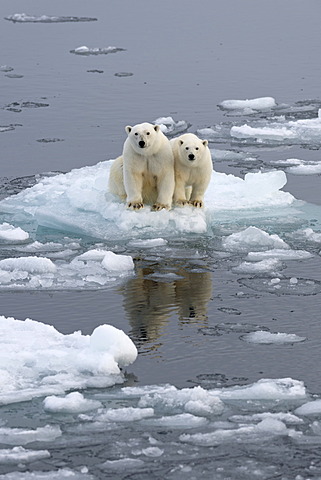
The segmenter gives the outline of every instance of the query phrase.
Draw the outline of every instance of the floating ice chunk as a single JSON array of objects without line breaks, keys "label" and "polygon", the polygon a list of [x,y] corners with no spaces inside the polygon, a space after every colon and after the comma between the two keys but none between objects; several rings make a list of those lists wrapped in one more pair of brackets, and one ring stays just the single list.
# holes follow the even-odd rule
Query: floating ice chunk
[{"label": "floating ice chunk", "polygon": [[148,457],[159,457],[164,454],[164,450],[159,448],[160,447],[148,447],[142,450],[142,454],[143,454]]},{"label": "floating ice chunk", "polygon": [[158,418],[149,419],[144,422],[144,424],[155,426],[170,428],[170,429],[175,428],[179,429],[194,428],[202,427],[208,424],[208,419],[198,416],[193,415],[189,413],[180,414],[165,416]]},{"label": "floating ice chunk", "polygon": [[102,404],[98,401],[85,399],[83,395],[79,392],[72,392],[63,397],[59,397],[54,395],[46,397],[44,400],[44,408],[47,412],[56,413],[82,413],[91,410],[99,408]]},{"label": "floating ice chunk", "polygon": [[276,436],[293,436],[294,432],[292,429],[288,429],[284,423],[279,420],[271,418],[266,418],[256,425],[241,426],[241,427],[234,429],[218,429],[213,432],[208,433],[184,434],[179,437],[181,441],[198,445],[207,446],[214,446],[225,442],[250,443],[255,443],[259,441],[263,442]]},{"label": "floating ice chunk", "polygon": [[[105,255],[102,261],[102,263],[103,267],[110,271],[115,271],[120,272],[124,271],[133,270],[134,268],[134,263],[132,257],[127,255],[122,255],[116,254],[110,251],[108,251]],[[0,267],[1,269],[1,264]]]},{"label": "floating ice chunk", "polygon": [[[137,350],[134,344],[128,336],[122,331],[110,325],[99,325],[93,332],[90,337],[90,348],[93,352],[102,353],[107,353],[121,366],[127,366],[134,362],[137,356]],[[103,366],[103,371],[105,370],[105,366]]]},{"label": "floating ice chunk", "polygon": [[286,172],[289,173],[297,175],[310,175],[321,174],[321,163],[311,162],[303,162],[299,165],[286,168]]},{"label": "floating ice chunk", "polygon": [[231,136],[242,139],[251,138],[253,137],[259,140],[270,140],[277,141],[281,142],[288,139],[295,139],[296,136],[295,133],[288,128],[287,127],[278,125],[278,127],[252,127],[246,124],[240,126],[233,126],[231,129]]},{"label": "floating ice chunk", "polygon": [[121,51],[125,51],[125,49],[123,48],[112,46],[105,47],[101,48],[96,47],[92,48],[85,46],[80,46],[69,52],[72,53],[79,55],[95,55],[104,54],[115,53]]},{"label": "floating ice chunk", "polygon": [[137,421],[146,418],[154,416],[154,408],[143,408],[127,407],[122,408],[114,409],[109,409],[105,412],[101,413],[95,417],[95,421],[106,422],[104,421],[113,422],[126,422]]},{"label": "floating ice chunk", "polygon": [[297,415],[320,415],[321,413],[321,398],[317,400],[311,401],[304,404],[297,408],[294,413]]},{"label": "floating ice chunk", "polygon": [[220,107],[227,110],[264,110],[272,108],[276,106],[276,100],[272,97],[261,97],[259,98],[243,100],[226,100],[219,104]]},{"label": "floating ice chunk", "polygon": [[294,234],[296,238],[297,237],[302,238],[312,242],[319,243],[321,243],[321,233],[316,232],[311,228],[307,228],[305,229],[299,230]]},{"label": "floating ice chunk", "polygon": [[217,160],[236,161],[245,160],[247,156],[245,153],[230,150],[210,149],[211,155],[213,160]]},{"label": "floating ice chunk", "polygon": [[96,18],[84,17],[62,16],[50,16],[44,15],[38,16],[28,15],[24,13],[15,13],[17,14],[10,15],[4,18],[7,20],[15,22],[26,23],[30,22],[35,23],[45,23],[68,22],[75,22],[92,21],[96,21]]},{"label": "floating ice chunk", "polygon": [[142,460],[138,459],[128,458],[121,458],[123,459],[115,460],[108,460],[99,466],[103,469],[109,469],[117,471],[119,470],[122,471],[131,471],[131,469],[142,468],[145,464]]},{"label": "floating ice chunk", "polygon": [[247,251],[252,249],[259,250],[270,248],[271,249],[288,249],[289,247],[277,234],[270,235],[266,232],[254,226],[251,226],[240,232],[234,233],[225,238],[222,243],[224,248],[230,251]]},{"label": "floating ice chunk", "polygon": [[10,318],[0,317],[0,341],[1,345],[0,366],[0,404],[13,403],[32,399],[39,396],[60,395],[71,389],[82,389],[88,387],[95,387],[100,388],[123,382],[123,376],[120,371],[120,367],[129,365],[137,358],[137,350],[133,343],[124,332],[109,325],[102,325],[94,330],[91,336],[83,336],[80,331],[69,335],[60,334],[54,327],[30,320],[21,321]]},{"label": "floating ice chunk", "polygon": [[155,238],[153,239],[140,239],[129,241],[128,245],[131,247],[146,248],[152,248],[160,246],[168,245],[168,241],[162,238]]},{"label": "floating ice chunk", "polygon": [[84,472],[71,470],[67,468],[64,468],[53,471],[47,471],[43,472],[39,471],[23,472],[18,471],[4,474],[0,476],[0,480],[65,480],[63,479],[72,480],[96,480],[98,479],[87,472],[89,471]]},{"label": "floating ice chunk", "polygon": [[172,391],[149,394],[142,396],[138,403],[139,407],[155,407],[155,406],[171,413],[186,412],[198,416],[208,416],[221,414],[224,408],[223,405],[218,396],[200,387],[193,387],[195,388],[176,389]]},{"label": "floating ice chunk", "polygon": [[229,417],[229,421],[240,423],[251,423],[261,421],[267,418],[275,419],[291,425],[302,424],[303,420],[297,416],[291,413],[287,412],[286,413],[282,412],[277,412],[273,413],[269,412],[265,412],[261,413],[258,413],[250,415],[233,415]]},{"label": "floating ice chunk", "polygon": [[294,334],[280,333],[281,332],[274,333],[263,331],[256,331],[244,335],[240,338],[248,343],[265,344],[285,344],[290,343],[290,344],[302,342],[306,340],[306,337],[301,337]]},{"label": "floating ice chunk", "polygon": [[14,243],[18,243],[26,241],[29,237],[29,234],[23,230],[19,227],[15,227],[7,223],[3,223],[1,224],[0,225],[0,242],[3,241]]},{"label": "floating ice chunk", "polygon": [[49,451],[45,450],[31,450],[25,449],[21,446],[17,446],[11,449],[0,449],[0,464],[13,464],[28,463],[43,459],[51,457]]},{"label": "floating ice chunk", "polygon": [[306,390],[303,382],[289,378],[282,378],[280,379],[261,379],[251,385],[238,387],[231,387],[218,392],[219,396],[223,401],[228,400],[274,400],[278,401],[291,400],[298,400],[306,398]]},{"label": "floating ice chunk", "polygon": [[268,258],[262,260],[255,263],[249,262],[243,262],[237,267],[233,268],[233,272],[238,273],[245,273],[254,274],[269,273],[274,272],[278,270],[282,267],[282,263],[278,259],[272,258]]},{"label": "floating ice chunk", "polygon": [[32,273],[55,273],[57,269],[53,262],[49,259],[44,257],[39,257],[27,256],[29,257],[9,258],[0,260],[0,269],[9,271],[20,270]]},{"label": "floating ice chunk", "polygon": [[62,434],[60,427],[57,425],[47,425],[43,427],[39,427],[34,430],[25,429],[21,428],[0,428],[0,443],[8,445],[17,445],[21,446],[35,441],[40,442],[50,442],[61,436]]},{"label": "floating ice chunk", "polygon": [[300,260],[307,259],[313,257],[313,254],[307,251],[303,250],[281,249],[279,248],[273,248],[273,249],[261,252],[249,252],[246,258],[251,261],[262,261],[266,259],[292,260]]},{"label": "floating ice chunk", "polygon": [[169,116],[170,117],[160,117],[156,119],[153,123],[160,126],[161,131],[165,134],[168,135],[177,135],[182,133],[188,129],[190,125],[186,122],[187,121],[181,120],[176,122],[173,118]]},{"label": "floating ice chunk", "polygon": [[18,471],[4,474],[0,476],[0,480],[65,480],[63,479],[72,480],[97,480],[97,478],[88,473],[88,470],[83,472],[82,470],[86,470],[87,467],[82,467],[81,471],[73,470],[66,468],[59,469],[54,471],[29,471],[31,472],[26,471],[22,472]]}]

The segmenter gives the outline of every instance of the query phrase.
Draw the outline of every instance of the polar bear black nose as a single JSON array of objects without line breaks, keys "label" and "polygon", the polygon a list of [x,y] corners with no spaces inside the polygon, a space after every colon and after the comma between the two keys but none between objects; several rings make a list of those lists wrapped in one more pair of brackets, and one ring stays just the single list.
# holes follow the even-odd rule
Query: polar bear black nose
[{"label": "polar bear black nose", "polygon": [[195,155],[191,153],[188,155],[189,160],[194,160],[195,159]]},{"label": "polar bear black nose", "polygon": [[146,147],[145,146],[145,141],[141,140],[140,142],[139,140],[139,146],[142,148]]}]

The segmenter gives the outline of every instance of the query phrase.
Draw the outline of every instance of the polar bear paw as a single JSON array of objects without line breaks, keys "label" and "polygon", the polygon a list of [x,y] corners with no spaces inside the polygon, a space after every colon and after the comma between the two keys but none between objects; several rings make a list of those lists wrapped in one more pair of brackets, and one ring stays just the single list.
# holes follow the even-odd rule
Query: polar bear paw
[{"label": "polar bear paw", "polygon": [[159,211],[163,209],[167,209],[167,210],[171,207],[168,205],[163,204],[159,203],[154,203],[152,207],[152,211]]},{"label": "polar bear paw", "polygon": [[178,200],[175,202],[177,206],[181,207],[185,206],[189,204],[188,200],[184,199],[180,199],[182,200]]},{"label": "polar bear paw", "polygon": [[134,210],[138,210],[144,207],[144,204],[141,202],[129,202],[127,205],[127,207]]},{"label": "polar bear paw", "polygon": [[201,200],[191,200],[193,201],[189,201],[189,203],[190,205],[198,208],[202,208],[203,206],[203,201]]}]

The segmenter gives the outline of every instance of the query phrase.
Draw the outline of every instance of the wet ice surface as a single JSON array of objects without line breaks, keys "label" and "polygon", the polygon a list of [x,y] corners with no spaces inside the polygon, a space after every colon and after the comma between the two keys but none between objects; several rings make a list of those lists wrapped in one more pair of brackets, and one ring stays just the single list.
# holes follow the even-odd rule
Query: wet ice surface
[{"label": "wet ice surface", "polygon": [[[321,385],[319,371],[321,266],[320,157],[319,75],[312,34],[319,18],[307,8],[309,30],[302,39],[296,28],[289,44],[298,56],[294,66],[287,57],[278,61],[271,24],[283,35],[292,19],[281,14],[282,6],[269,0],[266,24],[251,4],[220,5],[213,16],[203,16],[203,22],[195,22],[186,5],[169,5],[174,14],[169,16],[167,6],[158,10],[159,24],[138,25],[134,35],[126,19],[138,18],[141,13],[127,2],[131,14],[124,16],[123,5],[107,12],[106,7],[78,2],[74,12],[57,0],[53,14],[29,8],[34,15],[11,14],[8,0],[2,23],[7,39],[0,70],[5,92],[0,107],[3,117],[0,128],[3,159],[0,192],[0,270],[1,338],[0,479],[137,479],[183,478],[315,480],[321,477],[319,457]],[[189,130],[209,139],[215,169],[203,210],[184,208],[168,212],[130,211],[106,192],[111,159],[120,153],[124,137],[124,125],[144,121],[158,123],[169,138]],[[138,56],[149,27],[156,39]],[[237,49],[231,42],[234,30],[244,25],[246,32],[236,32]],[[196,56],[198,68],[193,70],[185,54]],[[308,80],[309,65],[314,67],[316,84]],[[298,43],[309,45],[302,59]],[[266,27],[269,33],[262,45],[259,37]],[[219,15],[225,7],[229,28]],[[151,8],[144,10],[144,18],[151,20]],[[171,23],[164,40],[164,21]],[[113,338],[108,324],[118,328]],[[175,11],[182,21],[178,31]],[[270,52],[274,67],[266,60]],[[252,49],[258,43],[260,55]]]}]

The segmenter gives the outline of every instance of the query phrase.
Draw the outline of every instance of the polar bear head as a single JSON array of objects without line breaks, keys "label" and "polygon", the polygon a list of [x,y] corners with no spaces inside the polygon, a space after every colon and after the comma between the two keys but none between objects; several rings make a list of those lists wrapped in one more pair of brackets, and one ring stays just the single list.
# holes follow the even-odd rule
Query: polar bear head
[{"label": "polar bear head", "polygon": [[155,149],[159,142],[159,137],[163,135],[160,129],[160,125],[154,125],[146,122],[132,126],[126,126],[125,129],[129,140],[131,145],[136,152],[142,155],[149,153],[153,153]]},{"label": "polar bear head", "polygon": [[208,145],[208,141],[199,139],[197,136],[191,133],[186,134],[182,135],[177,139],[177,144],[179,152],[179,157],[182,162],[191,166],[194,164],[198,164],[203,157],[204,153],[207,149]]}]

